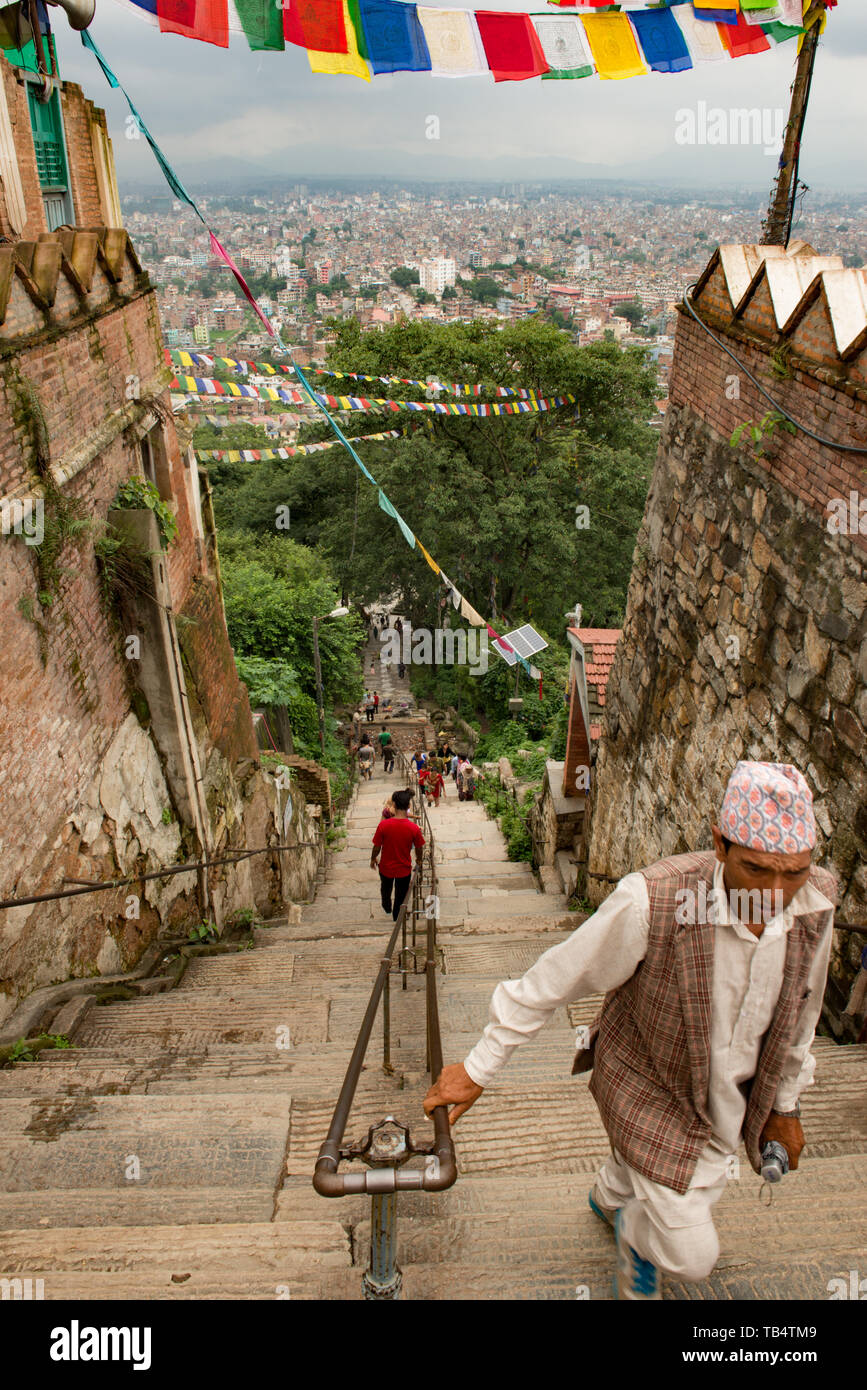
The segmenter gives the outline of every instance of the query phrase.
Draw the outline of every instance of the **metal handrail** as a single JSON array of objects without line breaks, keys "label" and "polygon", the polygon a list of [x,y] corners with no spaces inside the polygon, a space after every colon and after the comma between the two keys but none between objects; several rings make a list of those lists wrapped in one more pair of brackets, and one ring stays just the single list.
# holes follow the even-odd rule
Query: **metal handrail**
[{"label": "metal handrail", "polygon": [[[446,1104],[436,1108],[430,1116],[434,1125],[433,1145],[414,1146],[406,1129],[403,1152],[407,1158],[413,1154],[433,1155],[437,1161],[432,1168],[404,1169],[393,1166],[374,1167],[363,1173],[338,1173],[340,1160],[363,1156],[369,1149],[374,1130],[369,1132],[367,1145],[341,1147],[379,1005],[387,988],[398,936],[402,934],[405,952],[407,911],[413,902],[413,939],[422,875],[416,866],[380,965],[340,1091],[326,1139],[319,1149],[312,1184],[321,1197],[339,1197],[361,1193],[381,1194],[407,1190],[442,1191],[453,1185],[458,1175]],[[434,1080],[443,1064],[436,990],[436,916],[428,916],[426,943],[426,1031],[428,1068]],[[436,897],[436,877],[433,832],[422,798],[419,807],[427,833],[431,887]],[[416,796],[421,790],[405,755],[396,749],[396,757]]]}]

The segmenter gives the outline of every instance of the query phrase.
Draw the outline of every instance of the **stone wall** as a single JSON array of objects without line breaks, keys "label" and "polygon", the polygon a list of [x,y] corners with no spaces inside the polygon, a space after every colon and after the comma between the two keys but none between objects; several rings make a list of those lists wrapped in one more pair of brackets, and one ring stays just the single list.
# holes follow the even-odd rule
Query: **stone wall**
[{"label": "stone wall", "polygon": [[[733,395],[731,378],[738,368],[684,312],[677,328],[671,398],[635,555],[624,629],[608,685],[608,708],[592,791],[588,875],[590,897],[598,903],[620,875],[668,854],[709,847],[727,780],[738,758],[792,762],[803,771],[813,791],[819,839],[815,859],[838,876],[841,921],[867,921],[867,592],[864,536],[830,533],[827,503],[860,486],[865,458],[837,453],[803,435],[777,431],[760,458],[749,445],[733,449],[729,437],[739,422],[764,416],[768,406],[743,374]],[[863,354],[829,368],[828,332],[815,327],[829,308],[815,288],[807,309],[819,338],[800,345],[816,359],[791,354],[782,377],[771,368],[771,345],[760,338],[767,316],[759,286],[751,291],[757,319],[735,324],[720,265],[712,265],[703,312],[770,392],[815,432],[844,440],[867,439],[867,395],[862,384]],[[836,937],[829,995],[832,1015],[843,1009],[864,937],[839,933]]]},{"label": "stone wall", "polygon": [[[20,85],[0,59],[0,80],[12,110],[16,149],[38,240],[10,239],[0,246],[0,499],[44,520],[43,539],[5,521],[0,539],[0,899],[63,891],[67,878],[101,882],[221,855],[236,847],[268,850],[248,860],[114,890],[0,911],[0,1020],[31,990],[52,981],[132,968],[150,941],[209,918],[218,925],[242,906],[275,915],[294,891],[307,898],[318,861],[317,822],[296,787],[281,791],[259,765],[247,693],[237,677],[220,597],[213,535],[203,535],[196,499],[198,479],[191,452],[179,442],[170,405],[156,299],[124,229],[103,225],[44,233],[38,190],[27,173],[34,149]],[[90,221],[98,215],[97,194],[114,184],[102,115],[72,86],[64,93],[71,178],[77,210]],[[150,509],[113,508],[119,483],[143,474],[146,465],[177,524],[177,538],[164,550]],[[111,581],[100,568],[97,549],[110,516],[126,537],[127,570]],[[147,559],[130,560],[142,523],[151,535]],[[285,834],[297,854],[271,853]],[[95,130],[106,167],[93,165]]]}]

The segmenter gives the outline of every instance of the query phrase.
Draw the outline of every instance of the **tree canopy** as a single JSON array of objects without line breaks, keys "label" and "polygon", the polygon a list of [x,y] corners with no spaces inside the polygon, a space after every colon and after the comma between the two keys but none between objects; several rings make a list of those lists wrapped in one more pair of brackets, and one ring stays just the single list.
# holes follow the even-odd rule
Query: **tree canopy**
[{"label": "tree canopy", "polygon": [[[528,387],[539,395],[574,393],[578,404],[521,418],[481,419],[435,416],[362,416],[349,435],[403,425],[403,438],[359,446],[365,463],[412,530],[475,607],[486,615],[495,609],[505,622],[536,621],[558,633],[565,611],[580,600],[588,622],[608,627],[621,622],[634,542],[640,522],[657,435],[647,426],[657,386],[641,349],[600,342],[578,349],[566,334],[536,318],[503,327],[493,323],[422,324],[402,321],[381,331],[363,332],[356,319],[330,321],[335,335],[328,366],[362,373]],[[238,525],[273,539],[277,506],[290,506],[292,537],[325,556],[342,590],[364,602],[401,588],[404,609],[416,625],[435,626],[443,589],[417,549],[411,551],[394,522],[379,507],[377,494],[341,447],[272,464],[231,465],[235,473],[222,475],[218,507]],[[307,427],[307,439],[332,437],[325,423]]]}]

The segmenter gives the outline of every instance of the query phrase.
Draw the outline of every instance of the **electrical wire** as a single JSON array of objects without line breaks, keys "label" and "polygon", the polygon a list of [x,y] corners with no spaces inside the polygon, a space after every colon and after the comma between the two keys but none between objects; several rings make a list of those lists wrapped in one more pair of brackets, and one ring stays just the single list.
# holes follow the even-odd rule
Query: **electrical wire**
[{"label": "electrical wire", "polygon": [[694,282],[687,287],[682,299],[682,304],[712,341],[732,359],[747,378],[771,404],[778,413],[786,419],[805,435],[821,445],[836,451],[867,455],[867,446],[850,445],[830,440],[818,435],[792,416],[766,389],[737,356],[703,321],[690,302],[688,296],[698,282]]}]

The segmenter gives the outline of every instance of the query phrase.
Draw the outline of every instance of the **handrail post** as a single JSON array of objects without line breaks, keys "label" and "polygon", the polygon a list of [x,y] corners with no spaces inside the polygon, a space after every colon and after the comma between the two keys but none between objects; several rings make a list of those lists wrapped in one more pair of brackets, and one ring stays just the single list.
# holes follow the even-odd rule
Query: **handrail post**
[{"label": "handrail post", "polygon": [[390,1074],[393,1070],[390,1057],[390,975],[386,974],[384,983],[383,994],[383,1070]]},{"label": "handrail post", "polygon": [[396,1262],[397,1230],[397,1191],[388,1193],[374,1193],[371,1199],[371,1230],[370,1265],[363,1275],[362,1283],[364,1299],[370,1301],[399,1299],[402,1286],[402,1273]]}]

